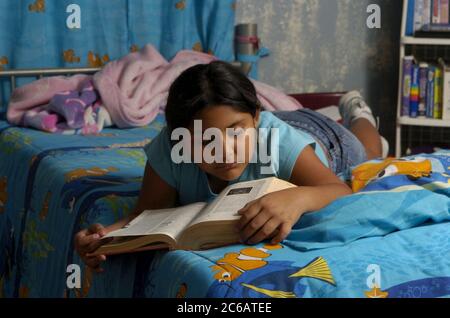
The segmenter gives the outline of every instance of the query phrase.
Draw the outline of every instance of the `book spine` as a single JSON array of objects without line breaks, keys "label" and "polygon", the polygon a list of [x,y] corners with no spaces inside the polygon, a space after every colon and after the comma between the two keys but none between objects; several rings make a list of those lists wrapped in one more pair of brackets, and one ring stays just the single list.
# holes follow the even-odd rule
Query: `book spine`
[{"label": "book spine", "polygon": [[443,63],[442,62],[443,68],[443,102],[442,119],[446,120],[450,120],[450,69]]},{"label": "book spine", "polygon": [[429,118],[434,118],[434,86],[435,68],[434,66],[430,66],[428,70],[427,86],[426,107],[426,117]]},{"label": "book spine", "polygon": [[415,0],[414,15],[414,31],[416,31],[421,30],[421,29],[423,25],[424,12],[425,4],[425,0]]},{"label": "book spine", "polygon": [[441,10],[440,23],[443,24],[447,24],[450,22],[449,19],[449,11],[450,7],[449,4],[449,0],[441,0]]},{"label": "book spine", "polygon": [[412,78],[413,61],[413,57],[411,56],[406,56],[403,60],[403,86],[402,93],[403,91],[402,98],[402,111],[401,115],[404,116],[409,116],[410,112],[410,101]]},{"label": "book spine", "polygon": [[413,64],[412,69],[411,89],[410,98],[410,117],[416,118],[418,115],[419,97],[420,99],[419,88],[419,66]]},{"label": "book spine", "polygon": [[440,22],[440,0],[431,0],[431,23],[439,24]]},{"label": "book spine", "polygon": [[422,22],[422,27],[430,24],[431,23],[432,5],[432,0],[424,0],[424,8]]},{"label": "book spine", "polygon": [[435,73],[434,88],[434,107],[433,118],[436,119],[441,119],[442,115],[442,71],[440,67],[436,67]]},{"label": "book spine", "polygon": [[406,36],[413,36],[414,34],[414,18],[415,4],[415,0],[408,0],[407,20],[406,29]]},{"label": "book spine", "polygon": [[421,63],[419,66],[419,103],[418,116],[421,117],[425,117],[426,115],[426,99],[427,93],[428,71],[428,64],[426,63]]}]

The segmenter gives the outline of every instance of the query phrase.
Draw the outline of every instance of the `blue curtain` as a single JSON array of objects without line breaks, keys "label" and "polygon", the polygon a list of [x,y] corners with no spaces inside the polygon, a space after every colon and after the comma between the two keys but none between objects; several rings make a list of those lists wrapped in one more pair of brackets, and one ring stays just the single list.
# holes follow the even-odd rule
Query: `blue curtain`
[{"label": "blue curtain", "polygon": [[[233,44],[235,9],[235,0],[0,0],[0,69],[58,67],[99,67],[111,60],[117,59],[149,43],[157,47],[165,58],[170,59],[181,49],[191,49],[211,53],[226,61],[234,60]],[[9,94],[6,83],[1,84],[1,106],[4,112]]]}]

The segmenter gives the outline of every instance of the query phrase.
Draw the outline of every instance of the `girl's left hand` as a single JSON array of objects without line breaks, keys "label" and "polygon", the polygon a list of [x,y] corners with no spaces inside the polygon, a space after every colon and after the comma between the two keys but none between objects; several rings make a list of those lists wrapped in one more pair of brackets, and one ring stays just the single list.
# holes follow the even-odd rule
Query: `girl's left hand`
[{"label": "girl's left hand", "polygon": [[286,238],[295,224],[306,211],[303,210],[301,202],[302,197],[300,188],[292,188],[268,194],[256,200],[250,202],[237,212],[242,216],[237,225],[237,229],[241,234],[242,243],[255,244],[272,237],[271,244],[278,244]]}]

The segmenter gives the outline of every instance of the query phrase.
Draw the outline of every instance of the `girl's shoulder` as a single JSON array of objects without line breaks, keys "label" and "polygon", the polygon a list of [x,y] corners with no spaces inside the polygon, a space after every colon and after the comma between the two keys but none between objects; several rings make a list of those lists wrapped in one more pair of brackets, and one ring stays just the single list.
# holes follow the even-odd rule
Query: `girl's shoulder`
[{"label": "girl's shoulder", "polygon": [[266,132],[267,136],[271,135],[274,129],[276,130],[280,141],[282,141],[282,144],[287,146],[288,149],[296,148],[295,145],[300,145],[302,148],[303,146],[316,143],[312,135],[300,129],[296,128],[289,123],[289,121],[285,121],[276,116],[273,112],[263,111],[260,116],[259,129],[261,133],[261,129]]},{"label": "girl's shoulder", "polygon": [[262,111],[260,114],[259,128],[285,128],[289,127],[289,125],[274,115],[272,112],[268,111]]}]

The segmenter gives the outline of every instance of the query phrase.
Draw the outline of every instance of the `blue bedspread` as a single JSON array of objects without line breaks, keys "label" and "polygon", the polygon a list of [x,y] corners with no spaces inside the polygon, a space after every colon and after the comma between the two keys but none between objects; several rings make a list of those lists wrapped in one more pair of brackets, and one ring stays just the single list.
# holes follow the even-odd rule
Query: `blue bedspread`
[{"label": "blue bedspread", "polygon": [[[250,246],[238,245],[201,252],[149,252],[111,257],[105,264],[105,274],[95,274],[85,268],[73,249],[73,236],[81,228],[95,222],[110,224],[129,213],[137,198],[146,159],[142,147],[154,137],[163,126],[164,118],[160,117],[148,127],[127,130],[105,129],[102,135],[93,137],[51,135],[33,130],[10,127],[0,120],[0,296],[7,297],[374,297],[450,297],[450,155],[445,153],[427,156],[433,163],[433,174],[419,179],[402,176],[392,176],[373,181],[363,192],[338,200],[321,211],[305,215],[296,226],[287,240],[278,246]],[[81,289],[67,288],[67,267],[71,264],[80,264],[82,273]]]},{"label": "blue bedspread", "polygon": [[[50,134],[30,129],[10,127],[3,120],[0,124],[0,294],[9,297],[41,297],[86,296],[88,291],[66,290],[66,269],[69,264],[82,264],[73,250],[73,235],[82,228],[94,222],[110,224],[126,215],[133,207],[138,195],[146,161],[142,147],[160,132],[164,124],[164,116],[159,116],[149,127],[123,130],[115,129],[105,129],[100,136],[70,136]],[[96,296],[131,296],[133,290],[134,260],[124,258],[120,262],[113,262],[110,272],[114,278],[105,280],[108,287],[102,287],[101,291],[95,292],[96,285],[91,287],[89,295]],[[92,275],[83,269],[84,285],[91,283]],[[122,272],[127,274],[116,275]]]},{"label": "blue bedspread", "polygon": [[201,297],[364,297],[450,297],[450,185],[449,180],[450,154],[425,155],[433,164],[433,173],[428,177],[416,179],[400,175],[388,177],[374,181],[363,192],[338,200],[321,211],[305,215],[296,226],[287,240],[277,247],[260,245],[253,247],[235,246],[192,254],[187,252],[160,253],[154,260],[147,277],[145,295],[153,297],[172,297],[178,294]]}]

